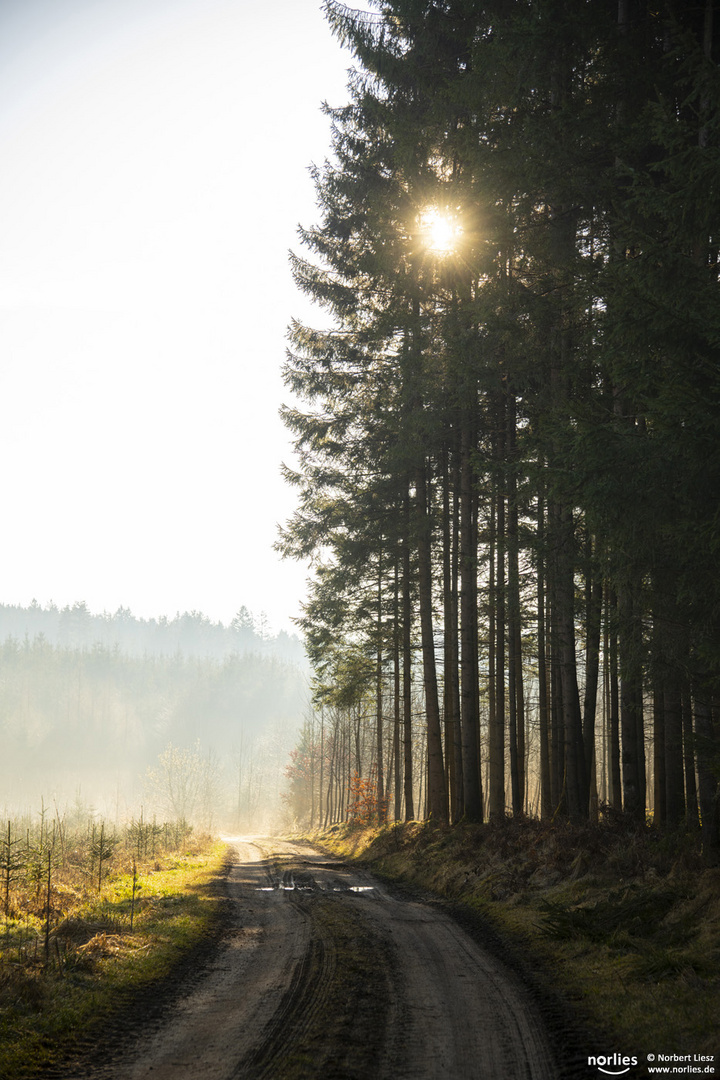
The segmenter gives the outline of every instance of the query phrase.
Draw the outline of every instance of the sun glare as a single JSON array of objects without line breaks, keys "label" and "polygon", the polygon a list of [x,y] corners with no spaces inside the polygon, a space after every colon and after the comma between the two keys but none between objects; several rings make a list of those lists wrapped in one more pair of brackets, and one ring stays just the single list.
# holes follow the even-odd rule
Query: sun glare
[{"label": "sun glare", "polygon": [[426,211],[420,215],[420,223],[426,247],[436,253],[442,255],[450,254],[457,249],[462,233],[462,228],[456,217],[450,212],[442,211],[434,208]]}]

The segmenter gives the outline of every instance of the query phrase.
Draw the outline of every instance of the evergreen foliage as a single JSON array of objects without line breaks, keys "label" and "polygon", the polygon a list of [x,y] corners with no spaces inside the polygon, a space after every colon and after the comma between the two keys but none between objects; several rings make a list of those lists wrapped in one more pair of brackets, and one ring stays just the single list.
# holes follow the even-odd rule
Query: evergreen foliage
[{"label": "evergreen foliage", "polygon": [[[326,0],[328,23],[357,59],[346,107],[328,110],[333,120],[332,158],[315,172],[320,221],[299,233],[309,256],[292,258],[297,282],[332,318],[323,332],[293,323],[285,380],[302,405],[285,411],[296,442],[299,510],[282,532],[280,547],[289,556],[312,557],[317,568],[302,624],[316,673],[317,699],[347,711],[344,777],[351,777],[351,736],[359,707],[378,735],[357,775],[377,778],[379,800],[386,796],[383,757],[395,761],[412,721],[410,701],[422,679],[428,813],[440,820],[528,813],[586,819],[604,802],[642,823],[650,806],[658,826],[701,825],[707,858],[718,858],[718,712],[720,684],[720,594],[717,574],[720,494],[719,157],[718,5],[629,1],[597,3],[441,0],[385,0],[368,13]],[[416,782],[405,746],[405,811]],[[395,773],[395,816],[401,815],[400,774]]]}]

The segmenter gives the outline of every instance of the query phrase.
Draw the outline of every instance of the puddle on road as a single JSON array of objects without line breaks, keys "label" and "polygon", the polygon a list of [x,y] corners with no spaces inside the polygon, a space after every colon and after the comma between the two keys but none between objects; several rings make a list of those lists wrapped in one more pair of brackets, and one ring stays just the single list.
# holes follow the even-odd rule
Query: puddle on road
[{"label": "puddle on road", "polygon": [[313,891],[311,886],[303,886],[295,885],[279,884],[263,887],[256,887],[255,891],[267,892],[282,891]]},{"label": "puddle on road", "polygon": [[[265,892],[286,891],[315,891],[314,886],[306,885],[295,885],[279,884],[262,887],[256,887],[255,891]],[[373,886],[335,886],[332,891],[339,892],[349,892],[359,893],[367,892],[375,890]]]}]

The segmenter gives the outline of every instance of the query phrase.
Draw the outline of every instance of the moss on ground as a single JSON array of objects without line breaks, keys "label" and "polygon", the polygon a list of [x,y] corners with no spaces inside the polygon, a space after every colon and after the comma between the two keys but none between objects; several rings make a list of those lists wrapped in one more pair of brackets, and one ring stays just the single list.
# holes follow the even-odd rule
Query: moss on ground
[{"label": "moss on ground", "polygon": [[634,830],[625,822],[582,827],[510,820],[496,824],[447,828],[414,822],[361,831],[337,827],[313,838],[335,854],[361,862],[386,879],[429,890],[485,918],[511,946],[517,946],[546,986],[561,996],[581,1025],[604,1036],[615,1049],[644,1058],[647,1053],[714,1054],[718,1063],[720,1000],[720,870],[703,868],[691,838]]}]

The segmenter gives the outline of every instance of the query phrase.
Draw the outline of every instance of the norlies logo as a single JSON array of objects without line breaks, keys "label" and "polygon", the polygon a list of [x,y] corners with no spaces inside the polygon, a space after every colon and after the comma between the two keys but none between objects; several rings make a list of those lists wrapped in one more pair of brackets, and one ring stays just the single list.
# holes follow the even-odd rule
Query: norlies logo
[{"label": "norlies logo", "polygon": [[597,1067],[600,1072],[606,1075],[613,1076],[621,1076],[628,1073],[631,1066],[635,1066],[638,1062],[638,1058],[634,1056],[623,1055],[619,1053],[615,1053],[611,1055],[598,1055],[588,1057],[588,1065]]}]

